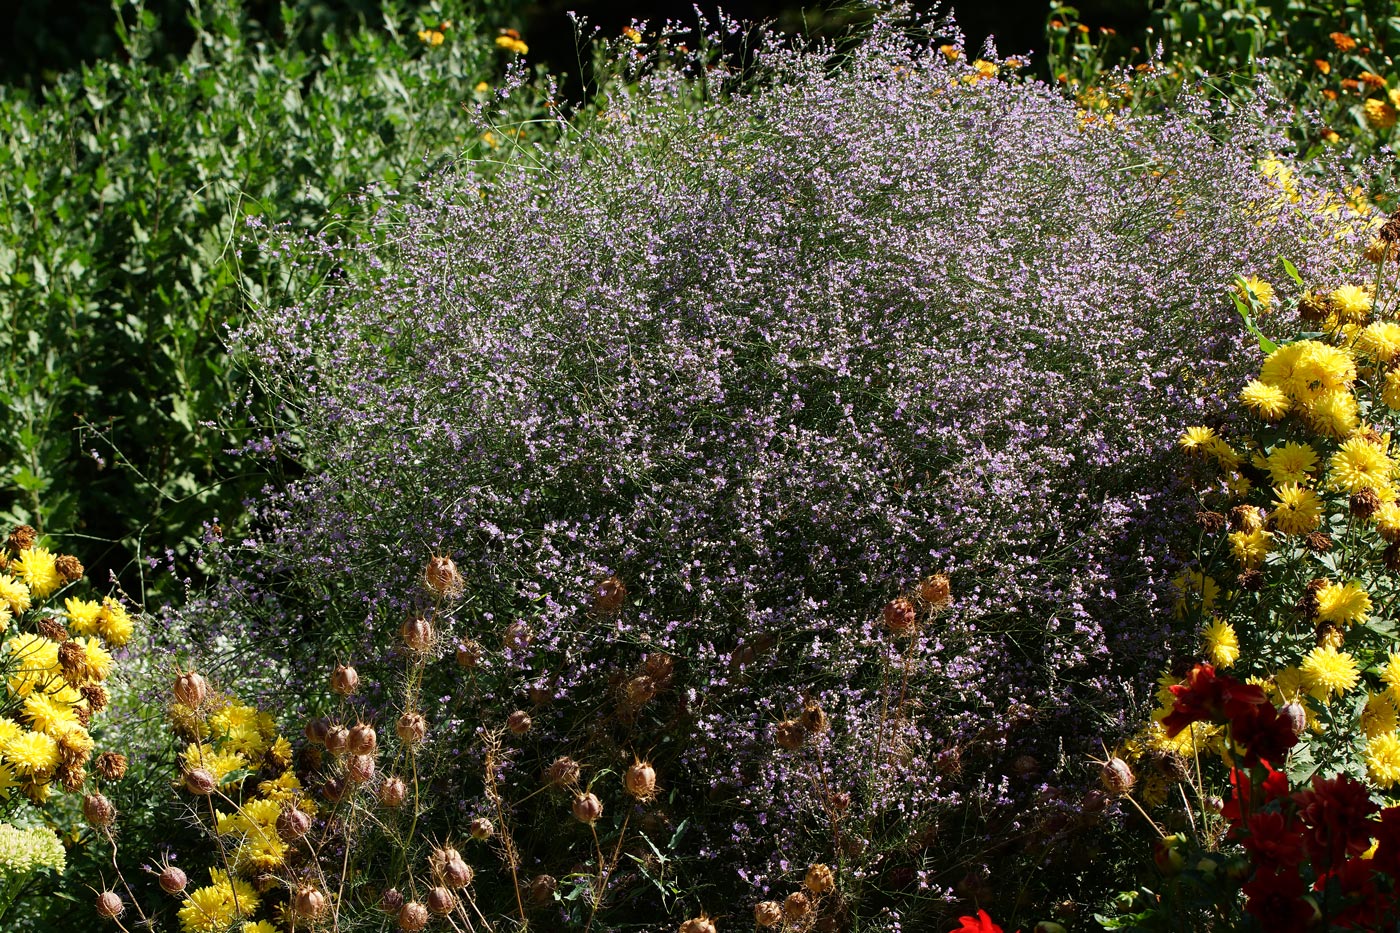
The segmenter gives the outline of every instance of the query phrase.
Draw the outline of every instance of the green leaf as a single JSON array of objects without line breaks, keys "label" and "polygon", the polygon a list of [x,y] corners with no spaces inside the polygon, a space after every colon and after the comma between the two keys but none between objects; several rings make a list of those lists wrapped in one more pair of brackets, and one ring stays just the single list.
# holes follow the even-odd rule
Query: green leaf
[{"label": "green leaf", "polygon": [[1280,258],[1285,271],[1296,284],[1302,287],[1304,283],[1296,267],[1286,258]]}]

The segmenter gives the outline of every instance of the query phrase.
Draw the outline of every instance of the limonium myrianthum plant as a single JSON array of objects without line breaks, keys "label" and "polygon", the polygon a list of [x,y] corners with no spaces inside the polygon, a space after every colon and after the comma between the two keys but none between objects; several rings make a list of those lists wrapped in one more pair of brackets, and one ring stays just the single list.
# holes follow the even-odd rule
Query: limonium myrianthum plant
[{"label": "limonium myrianthum plant", "polygon": [[[1203,113],[1086,124],[1072,105],[992,55],[967,54],[944,23],[911,24],[888,9],[840,53],[766,37],[742,63],[718,54],[721,39],[640,25],[602,63],[623,73],[589,122],[559,127],[564,143],[484,180],[467,164],[386,206],[378,227],[360,242],[270,241],[289,262],[330,264],[326,288],[306,303],[264,308],[236,340],[296,422],[252,451],[303,457],[306,478],[266,495],[251,533],[210,544],[224,582],[182,613],[185,631],[259,649],[301,676],[261,684],[282,706],[327,712],[318,670],[403,650],[403,625],[422,610],[422,559],[450,556],[465,578],[454,611],[432,627],[442,660],[424,666],[421,694],[442,704],[429,734],[461,800],[459,816],[439,815],[443,837],[497,808],[480,766],[484,738],[521,711],[532,723],[495,762],[501,798],[519,801],[560,754],[602,772],[647,754],[663,781],[634,869],[608,879],[612,908],[648,919],[716,910],[716,901],[671,898],[680,873],[725,904],[784,903],[811,865],[829,865],[838,885],[819,910],[880,926],[951,916],[1022,890],[1024,866],[1085,825],[1082,786],[1058,761],[1108,723],[1126,730],[1178,623],[1153,610],[1168,588],[1162,521],[1190,505],[1169,466],[1178,427],[1204,418],[1252,361],[1223,294],[1238,269],[1273,270],[1282,251],[1308,257],[1303,273],[1325,282],[1340,262],[1339,215],[1319,214],[1308,183],[1262,164],[1277,141],[1253,138],[1243,119],[1226,147],[1196,126]],[[522,871],[573,879],[546,908],[585,925],[590,882],[536,797],[512,818]],[[478,896],[510,913],[517,889],[497,871],[478,873]],[[935,613],[920,581],[947,575],[952,602]],[[604,803],[599,837],[615,840],[626,812]],[[1033,881],[1027,897],[1046,897],[1079,871]],[[808,705],[821,710],[826,729],[801,727]],[[445,663],[461,646],[472,665]]]},{"label": "limonium myrianthum plant", "polygon": [[[1302,330],[1281,346],[1259,335],[1264,361],[1238,392],[1239,416],[1212,426],[1190,426],[1180,438],[1191,480],[1199,492],[1196,554],[1178,581],[1177,616],[1200,632],[1196,650],[1162,673],[1154,721],[1125,747],[1114,768],[1146,776],[1135,791],[1149,809],[1187,814],[1191,830],[1159,839],[1156,862],[1169,879],[1170,898],[1137,918],[1144,926],[1176,924],[1187,909],[1235,919],[1241,929],[1372,929],[1396,922],[1400,813],[1394,796],[1400,780],[1400,643],[1393,604],[1400,559],[1400,465],[1392,433],[1400,420],[1400,326],[1395,286],[1395,244],[1400,241],[1400,214],[1381,224],[1357,278],[1338,286],[1301,290],[1293,303]],[[1261,279],[1240,278],[1236,298],[1247,322],[1270,310],[1272,285]]]}]

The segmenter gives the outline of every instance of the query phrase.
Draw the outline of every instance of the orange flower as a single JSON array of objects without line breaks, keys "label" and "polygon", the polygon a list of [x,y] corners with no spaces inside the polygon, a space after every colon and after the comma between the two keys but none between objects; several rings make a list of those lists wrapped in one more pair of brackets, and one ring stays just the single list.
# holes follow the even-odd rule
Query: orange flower
[{"label": "orange flower", "polygon": [[1360,90],[1360,83],[1354,79],[1346,79],[1341,82],[1343,90],[1355,92]]},{"label": "orange flower", "polygon": [[1348,52],[1355,48],[1357,44],[1356,40],[1344,33],[1340,32],[1332,32],[1329,35],[1338,51],[1344,52]]},{"label": "orange flower", "polygon": [[1374,89],[1384,88],[1386,85],[1386,80],[1382,77],[1373,73],[1366,72],[1360,76],[1360,81],[1368,87]]},{"label": "orange flower", "polygon": [[1323,90],[1322,93],[1325,98],[1330,101],[1335,101],[1338,99],[1339,95],[1336,90],[1328,88]]},{"label": "orange flower", "polygon": [[1323,75],[1330,74],[1331,68],[1330,63],[1323,59],[1316,59],[1313,63],[1317,70],[1319,70]]}]

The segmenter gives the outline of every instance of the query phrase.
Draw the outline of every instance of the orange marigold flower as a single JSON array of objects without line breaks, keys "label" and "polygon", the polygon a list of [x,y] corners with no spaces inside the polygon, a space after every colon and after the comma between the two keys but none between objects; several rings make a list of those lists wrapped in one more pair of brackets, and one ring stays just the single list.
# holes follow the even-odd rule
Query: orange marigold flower
[{"label": "orange marigold flower", "polygon": [[1323,59],[1315,59],[1313,63],[1316,69],[1325,75],[1330,74],[1331,66],[1329,62]]},{"label": "orange marigold flower", "polygon": [[1357,44],[1356,40],[1344,33],[1340,32],[1333,32],[1328,34],[1337,50],[1343,52],[1348,52],[1355,48]]}]

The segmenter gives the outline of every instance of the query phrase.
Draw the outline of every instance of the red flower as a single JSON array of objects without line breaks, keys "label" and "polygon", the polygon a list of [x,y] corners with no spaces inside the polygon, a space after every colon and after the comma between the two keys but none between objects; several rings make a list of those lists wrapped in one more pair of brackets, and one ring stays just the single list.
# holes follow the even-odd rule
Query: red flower
[{"label": "red flower", "polygon": [[[1254,789],[1251,773],[1235,767],[1230,774],[1230,781],[1232,789],[1231,799],[1221,809],[1222,816],[1232,823],[1237,823],[1247,814],[1257,808],[1253,803]],[[1282,800],[1288,796],[1289,788],[1286,775],[1273,769],[1267,760],[1259,762],[1266,773],[1260,785],[1261,797],[1258,806],[1262,806],[1274,800]]]},{"label": "red flower", "polygon": [[1377,891],[1375,883],[1376,869],[1371,861],[1354,858],[1343,863],[1338,869],[1320,876],[1314,886],[1316,891],[1324,891],[1331,884],[1332,890],[1327,896],[1331,925],[1345,929],[1379,930],[1378,920],[1389,908],[1392,900],[1391,896]]},{"label": "red flower", "polygon": [[993,922],[985,910],[979,910],[976,917],[966,916],[959,918],[960,925],[949,933],[1003,933],[1002,928]]},{"label": "red flower", "polygon": [[1258,919],[1262,929],[1275,933],[1302,933],[1314,920],[1314,907],[1304,899],[1304,884],[1296,868],[1274,869],[1260,869],[1251,880],[1242,886],[1247,899],[1245,911]]},{"label": "red flower", "polygon": [[1264,761],[1282,761],[1287,752],[1298,742],[1298,736],[1288,718],[1282,715],[1269,703],[1247,705],[1237,711],[1230,721],[1231,731],[1234,740],[1248,749],[1242,761],[1247,766],[1252,766]]},{"label": "red flower", "polygon": [[1243,845],[1251,855],[1254,862],[1263,869],[1296,868],[1302,860],[1303,852],[1302,826],[1295,820],[1289,821],[1280,812],[1255,812],[1247,818],[1248,834],[1244,836]]},{"label": "red flower", "polygon": [[1400,807],[1389,807],[1381,812],[1379,825],[1373,827],[1378,846],[1372,861],[1376,869],[1389,875],[1393,878],[1400,879]]},{"label": "red flower", "polygon": [[1314,776],[1311,789],[1294,794],[1300,817],[1310,832],[1304,833],[1309,855],[1316,870],[1321,873],[1340,863],[1344,858],[1361,854],[1369,848],[1376,823],[1371,817],[1380,809],[1371,799],[1365,786],[1345,774],[1331,779]]},{"label": "red flower", "polygon": [[1261,687],[1241,683],[1228,676],[1217,676],[1212,665],[1203,663],[1191,668],[1185,684],[1170,687],[1175,699],[1172,711],[1160,721],[1168,737],[1173,737],[1192,723],[1204,720],[1213,721],[1233,720],[1247,714],[1250,707],[1264,705],[1267,701]]}]

